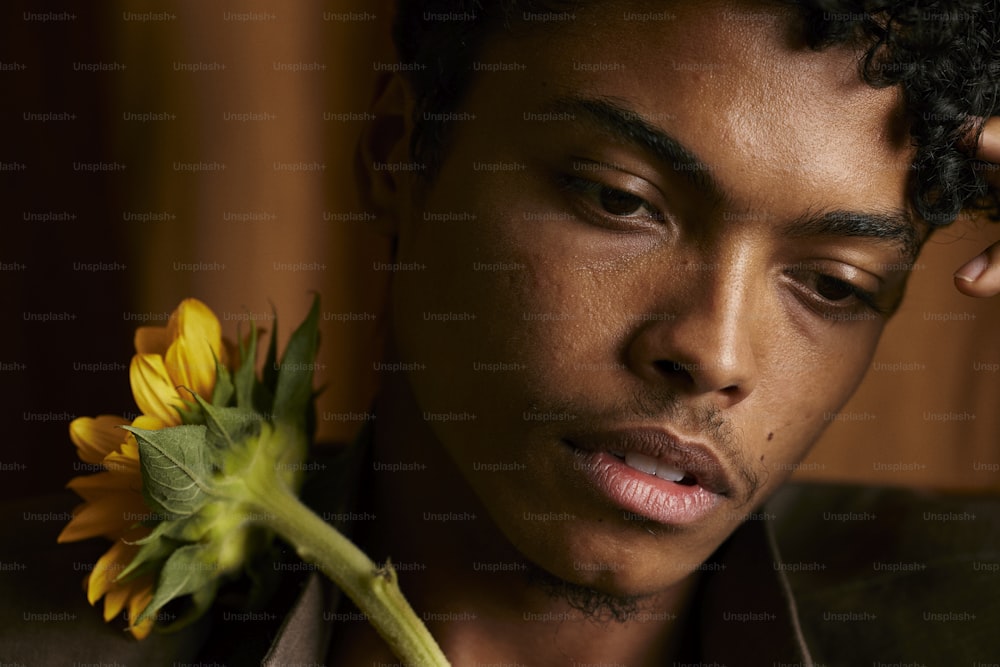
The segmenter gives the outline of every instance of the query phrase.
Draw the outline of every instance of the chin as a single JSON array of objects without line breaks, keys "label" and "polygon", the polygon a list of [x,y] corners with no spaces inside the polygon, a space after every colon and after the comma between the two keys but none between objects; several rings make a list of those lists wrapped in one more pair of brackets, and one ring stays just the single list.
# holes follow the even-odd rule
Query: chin
[{"label": "chin", "polygon": [[601,594],[615,597],[643,599],[665,593],[690,579],[690,575],[699,569],[725,536],[707,540],[688,532],[682,532],[651,522],[643,521],[609,531],[609,521],[593,520],[592,525],[577,526],[572,530],[550,531],[539,540],[537,535],[516,535],[511,544],[532,564],[534,570],[545,573],[544,581],[560,581],[569,586],[588,589]]},{"label": "chin", "polygon": [[668,593],[674,584],[666,583],[660,586],[650,586],[648,579],[641,584],[622,570],[599,572],[584,572],[588,576],[580,577],[581,572],[572,572],[563,577],[539,567],[531,567],[527,573],[528,580],[534,589],[550,600],[557,600],[580,613],[587,619],[596,621],[625,623],[636,620],[638,613],[646,614],[660,606],[663,594]]}]

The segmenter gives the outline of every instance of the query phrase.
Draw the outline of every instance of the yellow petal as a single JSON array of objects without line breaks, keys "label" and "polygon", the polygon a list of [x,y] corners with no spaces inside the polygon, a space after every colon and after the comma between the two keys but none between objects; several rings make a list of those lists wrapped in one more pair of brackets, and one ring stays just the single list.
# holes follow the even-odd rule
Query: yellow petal
[{"label": "yellow petal", "polygon": [[88,600],[92,606],[107,592],[112,588],[117,577],[132,560],[138,550],[137,546],[127,544],[120,540],[115,542],[109,550],[99,558],[90,575],[87,593]]},{"label": "yellow petal", "polygon": [[155,619],[149,618],[137,624],[133,620],[138,618],[152,600],[153,596],[153,585],[151,579],[149,584],[132,593],[128,605],[128,616],[130,624],[129,629],[136,639],[144,639],[151,632]]},{"label": "yellow petal", "polygon": [[163,358],[157,355],[147,354],[138,354],[133,357],[130,368],[130,380],[134,399],[142,412],[152,416],[169,425],[179,425],[181,421],[179,414],[173,406],[182,407],[183,403],[164,365]]},{"label": "yellow petal", "polygon": [[122,460],[137,465],[139,462],[139,454],[138,443],[133,434],[128,442],[122,444],[118,454]]},{"label": "yellow petal", "polygon": [[168,424],[153,416],[149,415],[141,415],[134,419],[131,425],[136,428],[147,430],[158,430],[167,427]]},{"label": "yellow petal", "polygon": [[106,623],[116,617],[122,610],[127,600],[132,592],[132,582],[122,584],[114,583],[105,595],[104,610],[104,619]]},{"label": "yellow petal", "polygon": [[207,344],[216,357],[225,362],[225,352],[222,345],[221,326],[216,316],[208,306],[195,298],[188,298],[181,302],[171,317],[171,322],[167,325],[173,335],[172,340],[185,339],[195,342]]},{"label": "yellow petal", "polygon": [[99,536],[115,539],[137,522],[142,520],[143,516],[147,512],[142,505],[137,506],[134,502],[135,494],[110,494],[89,501],[74,509],[74,515],[70,522],[64,527],[57,539],[59,543],[69,542]]},{"label": "yellow petal", "polygon": [[76,447],[79,458],[85,462],[94,464],[100,463],[107,454],[115,450],[126,438],[127,432],[123,431],[120,427],[129,423],[122,417],[112,415],[101,415],[95,418],[81,417],[73,420],[69,427],[70,438]]},{"label": "yellow petal", "polygon": [[130,476],[137,475],[141,481],[141,471],[139,467],[139,463],[137,451],[137,444],[132,442],[122,444],[120,452],[113,452],[106,457],[103,462],[105,468],[114,473],[123,476]]},{"label": "yellow petal", "polygon": [[137,353],[142,354],[153,354],[164,355],[172,339],[172,335],[166,326],[149,326],[137,328],[134,337],[134,343]]},{"label": "yellow petal", "polygon": [[[216,358],[210,345],[202,340],[180,337],[171,344],[164,359],[166,369],[175,385],[188,390],[210,401],[216,378]],[[184,396],[189,400],[194,400],[194,396]]]},{"label": "yellow petal", "polygon": [[66,486],[85,499],[89,500],[113,493],[121,493],[127,491],[141,492],[141,474],[136,467],[135,473],[123,473],[115,471],[99,473],[73,478]]},{"label": "yellow petal", "polygon": [[[118,452],[113,452],[106,457],[103,462],[104,467],[111,471],[125,475],[138,475],[141,477],[138,443],[134,436],[130,432],[128,441],[122,444]],[[144,428],[140,426],[137,428]]]},{"label": "yellow petal", "polygon": [[130,631],[137,640],[143,640],[151,633],[155,619],[150,618],[135,625],[129,627]]},{"label": "yellow petal", "polygon": [[223,343],[220,324],[214,313],[201,301],[191,298],[182,301],[172,315],[167,327],[173,338],[165,356],[165,363],[175,385],[186,387],[204,398],[209,400],[215,382],[216,360],[224,364],[228,355]]},{"label": "yellow petal", "polygon": [[[129,433],[128,438],[121,446],[118,451],[108,455],[103,462],[106,468],[124,473],[137,473],[141,476],[138,443],[133,434]],[[138,428],[146,430],[158,430],[167,426],[161,419],[147,415],[141,415],[132,421],[132,426]]]}]

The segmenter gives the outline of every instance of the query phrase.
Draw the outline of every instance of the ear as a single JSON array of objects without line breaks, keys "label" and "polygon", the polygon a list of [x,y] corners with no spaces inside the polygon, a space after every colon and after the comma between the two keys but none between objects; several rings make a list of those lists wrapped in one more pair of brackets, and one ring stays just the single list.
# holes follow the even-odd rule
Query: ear
[{"label": "ear", "polygon": [[375,213],[387,233],[394,233],[409,202],[411,185],[409,171],[404,169],[387,169],[384,165],[410,161],[409,149],[412,126],[413,101],[409,86],[398,73],[389,73],[382,76],[377,80],[370,112],[371,117],[364,126],[355,153],[355,174],[359,197],[364,209]]}]

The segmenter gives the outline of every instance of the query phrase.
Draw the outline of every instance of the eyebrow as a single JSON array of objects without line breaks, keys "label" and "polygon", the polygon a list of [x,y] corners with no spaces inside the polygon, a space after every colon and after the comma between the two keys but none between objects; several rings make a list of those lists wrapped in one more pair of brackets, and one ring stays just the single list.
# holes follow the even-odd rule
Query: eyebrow
[{"label": "eyebrow", "polygon": [[[723,203],[728,200],[727,194],[712,174],[711,166],[669,134],[647,121],[643,114],[629,108],[616,99],[601,97],[583,97],[570,95],[557,98],[552,105],[554,110],[580,116],[601,130],[648,153],[714,202]],[[921,245],[921,240],[910,216],[903,210],[867,211],[835,210],[805,213],[783,229],[787,237],[804,238],[819,236],[868,239],[897,246],[901,258],[911,261],[915,259]]]}]

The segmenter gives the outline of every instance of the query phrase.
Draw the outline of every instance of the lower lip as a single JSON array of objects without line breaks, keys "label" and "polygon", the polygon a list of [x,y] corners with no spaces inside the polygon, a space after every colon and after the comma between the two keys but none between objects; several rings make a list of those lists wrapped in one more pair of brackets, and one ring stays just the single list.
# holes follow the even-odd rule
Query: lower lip
[{"label": "lower lip", "polygon": [[606,452],[575,451],[582,456],[577,465],[592,486],[622,509],[636,516],[625,516],[637,520],[644,519],[670,525],[686,525],[695,523],[703,519],[717,507],[721,500],[720,496],[705,489],[699,485],[682,485],[647,474],[626,465],[624,461]]}]

